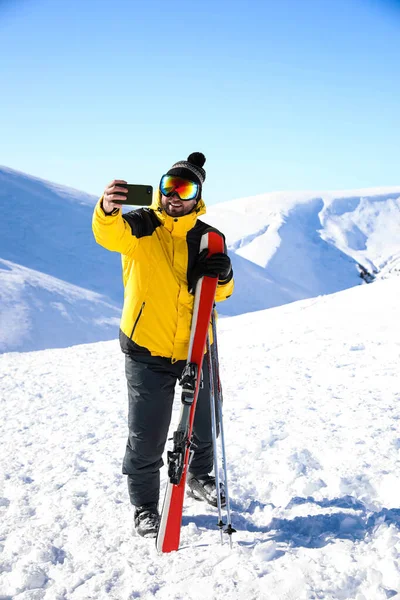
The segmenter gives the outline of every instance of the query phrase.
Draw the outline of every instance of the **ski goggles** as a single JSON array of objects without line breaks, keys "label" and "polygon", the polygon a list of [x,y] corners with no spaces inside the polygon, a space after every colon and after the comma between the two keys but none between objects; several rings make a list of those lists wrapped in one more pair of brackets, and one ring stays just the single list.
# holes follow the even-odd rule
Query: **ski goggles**
[{"label": "ski goggles", "polygon": [[177,194],[182,201],[193,200],[197,198],[199,191],[199,185],[194,182],[177,176],[169,175],[164,175],[161,179],[160,186],[160,190],[163,195],[167,197]]}]

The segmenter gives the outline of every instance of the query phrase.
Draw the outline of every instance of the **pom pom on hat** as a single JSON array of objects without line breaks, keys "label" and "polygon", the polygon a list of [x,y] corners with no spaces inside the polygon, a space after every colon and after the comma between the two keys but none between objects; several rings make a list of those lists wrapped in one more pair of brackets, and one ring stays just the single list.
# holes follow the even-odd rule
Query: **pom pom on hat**
[{"label": "pom pom on hat", "polygon": [[191,154],[190,154],[186,161],[201,168],[205,164],[206,160],[206,159],[203,153],[199,152],[195,152]]},{"label": "pom pom on hat", "polygon": [[174,164],[168,172],[167,175],[173,175],[194,181],[200,185],[200,188],[206,179],[206,173],[203,167],[206,161],[205,155],[200,152],[195,152],[190,154],[186,161],[180,161]]}]

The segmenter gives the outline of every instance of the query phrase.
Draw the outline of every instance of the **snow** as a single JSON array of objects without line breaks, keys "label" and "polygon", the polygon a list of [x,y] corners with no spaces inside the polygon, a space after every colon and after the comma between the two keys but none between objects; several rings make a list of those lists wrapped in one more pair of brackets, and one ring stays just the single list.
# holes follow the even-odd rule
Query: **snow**
[{"label": "snow", "polygon": [[[141,539],[133,530],[133,516],[121,467],[127,432],[127,405],[123,358],[116,340],[65,348],[0,355],[1,446],[0,523],[0,598],[23,600],[131,599],[184,600],[216,599],[265,600],[340,599],[377,600],[400,597],[400,440],[398,426],[400,418],[399,365],[400,331],[398,316],[399,278],[390,276],[328,296],[307,299],[267,310],[221,319],[218,324],[224,399],[225,429],[233,522],[237,530],[232,550],[219,542],[216,509],[186,498],[180,551],[159,557],[152,540]],[[171,433],[177,421],[179,408],[178,387]],[[164,466],[161,485],[167,481]]]},{"label": "snow", "polygon": [[10,349],[33,350],[50,348],[55,346],[64,346],[104,339],[104,337],[114,338],[119,326],[120,311],[108,298],[34,270],[0,259],[0,352]]},{"label": "snow", "polygon": [[[282,305],[299,300],[337,292],[361,284],[358,262],[370,273],[387,271],[400,256],[400,187],[339,191],[275,192],[254,197],[238,199],[209,207],[204,220],[225,232],[235,274],[236,292],[219,308],[222,316],[232,316]],[[84,342],[107,341],[116,337],[117,331],[113,328],[114,316],[120,314],[123,298],[120,256],[102,248],[95,243],[91,230],[92,210],[97,199],[93,196],[0,166],[0,204],[3,209],[0,225],[0,285],[9,300],[6,305],[0,303],[0,323],[8,323],[6,328],[0,327],[0,351],[16,351],[63,347]],[[92,304],[97,316],[85,317],[83,330],[75,295],[68,300],[69,285],[80,287],[82,297],[88,298],[92,292],[102,298],[102,303]],[[38,289],[32,290],[31,279],[39,277],[38,272],[65,283],[62,297],[50,291],[44,277]],[[5,265],[13,262],[14,276],[18,269],[19,287],[10,287],[11,278]],[[15,310],[9,310],[13,288],[16,292]]]},{"label": "snow", "polygon": [[[245,288],[249,262],[260,266],[264,275],[260,292],[252,303],[252,307],[241,312],[278,306],[291,301],[337,292],[360,284],[358,263],[371,273],[379,272],[394,256],[400,256],[400,240],[398,234],[400,223],[400,188],[378,188],[368,190],[363,189],[338,192],[283,192],[269,193],[254,197],[235,200],[209,208],[207,218],[226,234],[228,247],[233,253],[232,257],[238,289]],[[237,306],[244,308],[245,304],[236,298],[236,305],[228,305],[224,309],[224,314],[239,314]],[[250,286],[257,289],[258,281],[249,280]],[[244,265],[238,264],[238,255],[245,259]]]},{"label": "snow", "polygon": [[[219,334],[229,481],[235,534],[233,548],[220,544],[215,509],[187,497],[185,503],[180,551],[160,557],[153,542],[137,537],[121,465],[127,436],[127,398],[123,356],[116,341],[122,297],[120,256],[96,246],[91,233],[91,215],[96,198],[1,166],[0,279],[0,442],[0,600],[147,600],[316,600],[377,600],[400,597],[400,407],[399,374],[400,328],[397,305],[400,289],[400,187],[337,191],[275,192],[209,207],[205,220],[225,232],[235,272],[236,292],[220,309]],[[360,280],[358,264],[377,277],[370,286]],[[179,410],[178,386],[170,434],[177,425]],[[166,482],[166,467],[162,471],[162,489]]]},{"label": "snow", "polygon": [[[94,205],[98,198],[7,169],[0,167],[0,205],[4,211],[0,223],[0,258],[33,270],[38,271],[79,287],[107,296],[120,308],[122,296],[121,260],[119,254],[108,252],[97,245],[93,237],[91,223]],[[12,204],[13,210],[7,210],[7,206]]]}]

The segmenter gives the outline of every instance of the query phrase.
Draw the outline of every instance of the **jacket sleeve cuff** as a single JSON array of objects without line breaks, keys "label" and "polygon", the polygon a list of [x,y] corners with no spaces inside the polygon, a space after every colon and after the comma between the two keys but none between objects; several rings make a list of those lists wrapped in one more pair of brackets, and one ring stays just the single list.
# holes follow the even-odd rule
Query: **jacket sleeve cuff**
[{"label": "jacket sleeve cuff", "polygon": [[114,223],[116,219],[120,216],[119,208],[111,213],[105,213],[102,203],[102,198],[100,198],[95,207],[93,215],[93,220],[103,224],[104,225],[110,225]]},{"label": "jacket sleeve cuff", "polygon": [[104,215],[105,216],[107,217],[114,216],[119,213],[119,209],[118,208],[114,208],[112,212],[106,212],[103,206],[103,197],[101,197],[100,202],[100,207]]},{"label": "jacket sleeve cuff", "polygon": [[218,281],[218,285],[225,285],[231,281],[233,277],[233,269],[231,268],[229,273],[227,277],[223,279],[219,278]]}]

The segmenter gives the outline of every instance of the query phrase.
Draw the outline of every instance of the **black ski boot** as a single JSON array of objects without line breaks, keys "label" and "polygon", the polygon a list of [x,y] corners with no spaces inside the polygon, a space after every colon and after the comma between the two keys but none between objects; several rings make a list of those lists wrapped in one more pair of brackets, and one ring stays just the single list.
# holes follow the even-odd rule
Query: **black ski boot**
[{"label": "black ski boot", "polygon": [[156,503],[152,503],[136,507],[134,515],[134,522],[136,530],[140,536],[147,538],[156,538],[160,522],[160,517]]},{"label": "black ski boot", "polygon": [[[217,501],[216,482],[215,477],[208,475],[200,475],[196,476],[189,473],[187,481],[188,487],[188,494],[195,499],[205,501],[212,506],[216,507],[218,506]],[[220,489],[221,507],[225,507],[226,503],[225,491],[223,484],[220,481]]]}]

